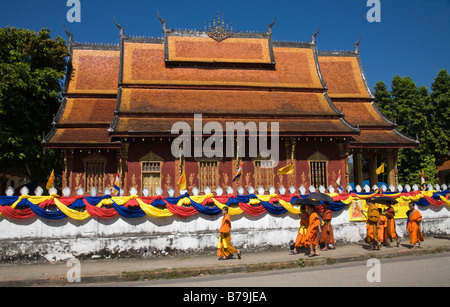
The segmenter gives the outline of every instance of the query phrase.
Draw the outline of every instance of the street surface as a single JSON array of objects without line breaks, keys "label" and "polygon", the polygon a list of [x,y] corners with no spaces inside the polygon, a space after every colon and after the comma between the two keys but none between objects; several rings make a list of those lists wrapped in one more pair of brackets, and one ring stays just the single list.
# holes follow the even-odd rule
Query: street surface
[{"label": "street surface", "polygon": [[166,280],[153,280],[136,282],[83,284],[79,286],[116,286],[139,287],[185,287],[190,289],[194,287],[317,287],[363,287],[367,286],[424,287],[448,287],[450,283],[450,253],[442,253],[433,255],[411,256],[389,259],[375,260],[371,262],[363,261],[325,266],[260,272],[250,273],[238,273],[223,275]]}]

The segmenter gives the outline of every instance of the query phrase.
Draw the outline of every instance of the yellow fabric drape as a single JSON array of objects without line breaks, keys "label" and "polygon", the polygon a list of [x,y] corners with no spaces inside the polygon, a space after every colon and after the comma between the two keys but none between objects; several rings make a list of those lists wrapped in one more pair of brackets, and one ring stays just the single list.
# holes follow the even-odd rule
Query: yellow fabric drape
[{"label": "yellow fabric drape", "polygon": [[137,199],[138,204],[139,202],[140,207],[146,214],[147,215],[153,217],[168,217],[173,215],[173,213],[171,212],[166,208],[163,209],[157,208],[151,205],[149,205],[144,202],[138,198]]},{"label": "yellow fabric drape", "polygon": [[82,212],[68,208],[67,206],[62,203],[56,198],[54,200],[57,207],[67,216],[73,219],[78,220],[84,220],[90,217],[92,216],[86,211]]}]

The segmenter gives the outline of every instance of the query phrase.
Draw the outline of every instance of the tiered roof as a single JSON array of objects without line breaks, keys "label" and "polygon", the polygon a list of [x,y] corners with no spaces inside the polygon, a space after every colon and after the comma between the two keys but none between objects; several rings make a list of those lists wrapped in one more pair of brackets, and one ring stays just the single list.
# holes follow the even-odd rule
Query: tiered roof
[{"label": "tiered roof", "polygon": [[345,115],[346,120],[360,129],[361,133],[356,138],[355,142],[350,143],[350,148],[412,148],[417,146],[418,141],[414,140],[399,132],[396,128],[396,124],[392,122],[383,115],[376,106],[373,95],[368,85],[364,74],[358,49],[359,41],[355,46],[355,51],[335,52],[319,52],[319,62],[322,73],[328,88],[328,93],[334,104],[338,109],[342,110]]},{"label": "tiered roof", "polygon": [[315,33],[311,42],[301,43],[282,43],[272,41],[272,23],[266,32],[258,33],[232,32],[218,17],[218,22],[208,29],[198,31],[169,29],[163,19],[163,38],[137,38],[124,35],[123,28],[119,24],[121,44],[114,46],[74,44],[70,35],[71,58],[63,101],[52,130],[44,141],[44,145],[50,147],[119,147],[120,137],[170,136],[171,126],[178,121],[185,121],[193,126],[194,114],[202,114],[204,120],[220,122],[224,128],[227,121],[260,122],[278,121],[280,125],[280,135],[345,137],[357,139],[353,146],[377,146],[406,147],[415,142],[397,132],[394,124],[386,119],[376,108],[364,77],[358,52],[338,53],[318,53],[315,44]]},{"label": "tiered roof", "polygon": [[354,136],[360,132],[347,123],[341,113],[336,109],[327,95],[318,65],[315,43],[302,43],[282,45],[272,42],[271,24],[265,33],[247,33],[227,31],[224,23],[219,21],[214,28],[202,31],[168,29],[163,19],[164,38],[160,40],[156,39],[121,37],[123,47],[118,101],[116,109],[116,115],[110,129],[111,137],[162,135],[170,135],[171,125],[178,120],[193,124],[194,114],[201,114],[208,120],[220,122],[225,128],[225,122],[230,121],[256,122],[273,120],[280,123],[280,135],[295,135]]},{"label": "tiered roof", "polygon": [[113,118],[117,97],[120,53],[119,46],[84,44],[71,43],[71,56],[66,81],[63,101],[54,122],[54,127],[44,140],[44,146],[55,148],[85,148],[89,147],[118,148],[120,144],[112,143],[108,131],[109,126]]}]

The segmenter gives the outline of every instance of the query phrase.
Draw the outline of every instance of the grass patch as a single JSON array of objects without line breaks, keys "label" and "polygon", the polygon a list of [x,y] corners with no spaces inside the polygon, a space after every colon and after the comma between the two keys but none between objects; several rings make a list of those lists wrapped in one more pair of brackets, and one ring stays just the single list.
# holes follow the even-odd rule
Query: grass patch
[{"label": "grass patch", "polygon": [[336,259],[335,258],[331,258],[329,257],[327,258],[326,259],[326,264],[328,265],[332,265],[336,263]]},{"label": "grass patch", "polygon": [[160,269],[152,271],[123,272],[122,279],[129,281],[156,280],[154,279],[170,279],[183,278],[194,277],[204,275],[213,275],[216,271],[212,268],[196,268],[194,269]]},{"label": "grass patch", "polygon": [[269,263],[253,264],[247,265],[246,272],[252,272],[265,271],[276,270],[287,269],[296,268],[300,266],[298,262],[296,261],[291,261],[287,262],[273,263]]}]

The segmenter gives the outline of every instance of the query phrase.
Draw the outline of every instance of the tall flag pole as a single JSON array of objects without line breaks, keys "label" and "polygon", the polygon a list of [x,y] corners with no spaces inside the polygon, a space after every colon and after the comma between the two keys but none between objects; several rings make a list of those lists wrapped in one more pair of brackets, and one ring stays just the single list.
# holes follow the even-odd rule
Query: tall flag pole
[{"label": "tall flag pole", "polygon": [[50,175],[46,185],[46,189],[49,190],[53,187],[54,187],[54,169],[53,169]]},{"label": "tall flag pole", "polygon": [[115,196],[120,196],[120,187],[121,185],[119,173],[118,171],[115,178],[114,186],[113,184],[112,194]]},{"label": "tall flag pole", "polygon": [[289,175],[294,173],[294,163],[291,164],[283,167],[281,167],[281,168],[277,170],[277,175],[280,175],[285,174]]},{"label": "tall flag pole", "polygon": [[240,166],[232,181],[235,182],[235,180],[236,180],[242,175],[243,167],[243,162],[241,162]]},{"label": "tall flag pole", "polygon": [[422,190],[425,190],[425,183],[426,183],[424,175],[424,171],[422,170],[421,180],[421,184]]},{"label": "tall flag pole", "polygon": [[379,174],[384,173],[385,169],[384,171],[385,163],[383,162],[376,170],[376,174],[379,175]]},{"label": "tall flag pole", "polygon": [[186,190],[187,185],[186,184],[186,178],[185,171],[183,168],[183,171],[178,181],[179,189],[180,191],[185,190]]},{"label": "tall flag pole", "polygon": [[342,191],[344,191],[344,190],[341,183],[341,170],[339,170],[338,177],[336,181],[337,184],[339,189]]}]

